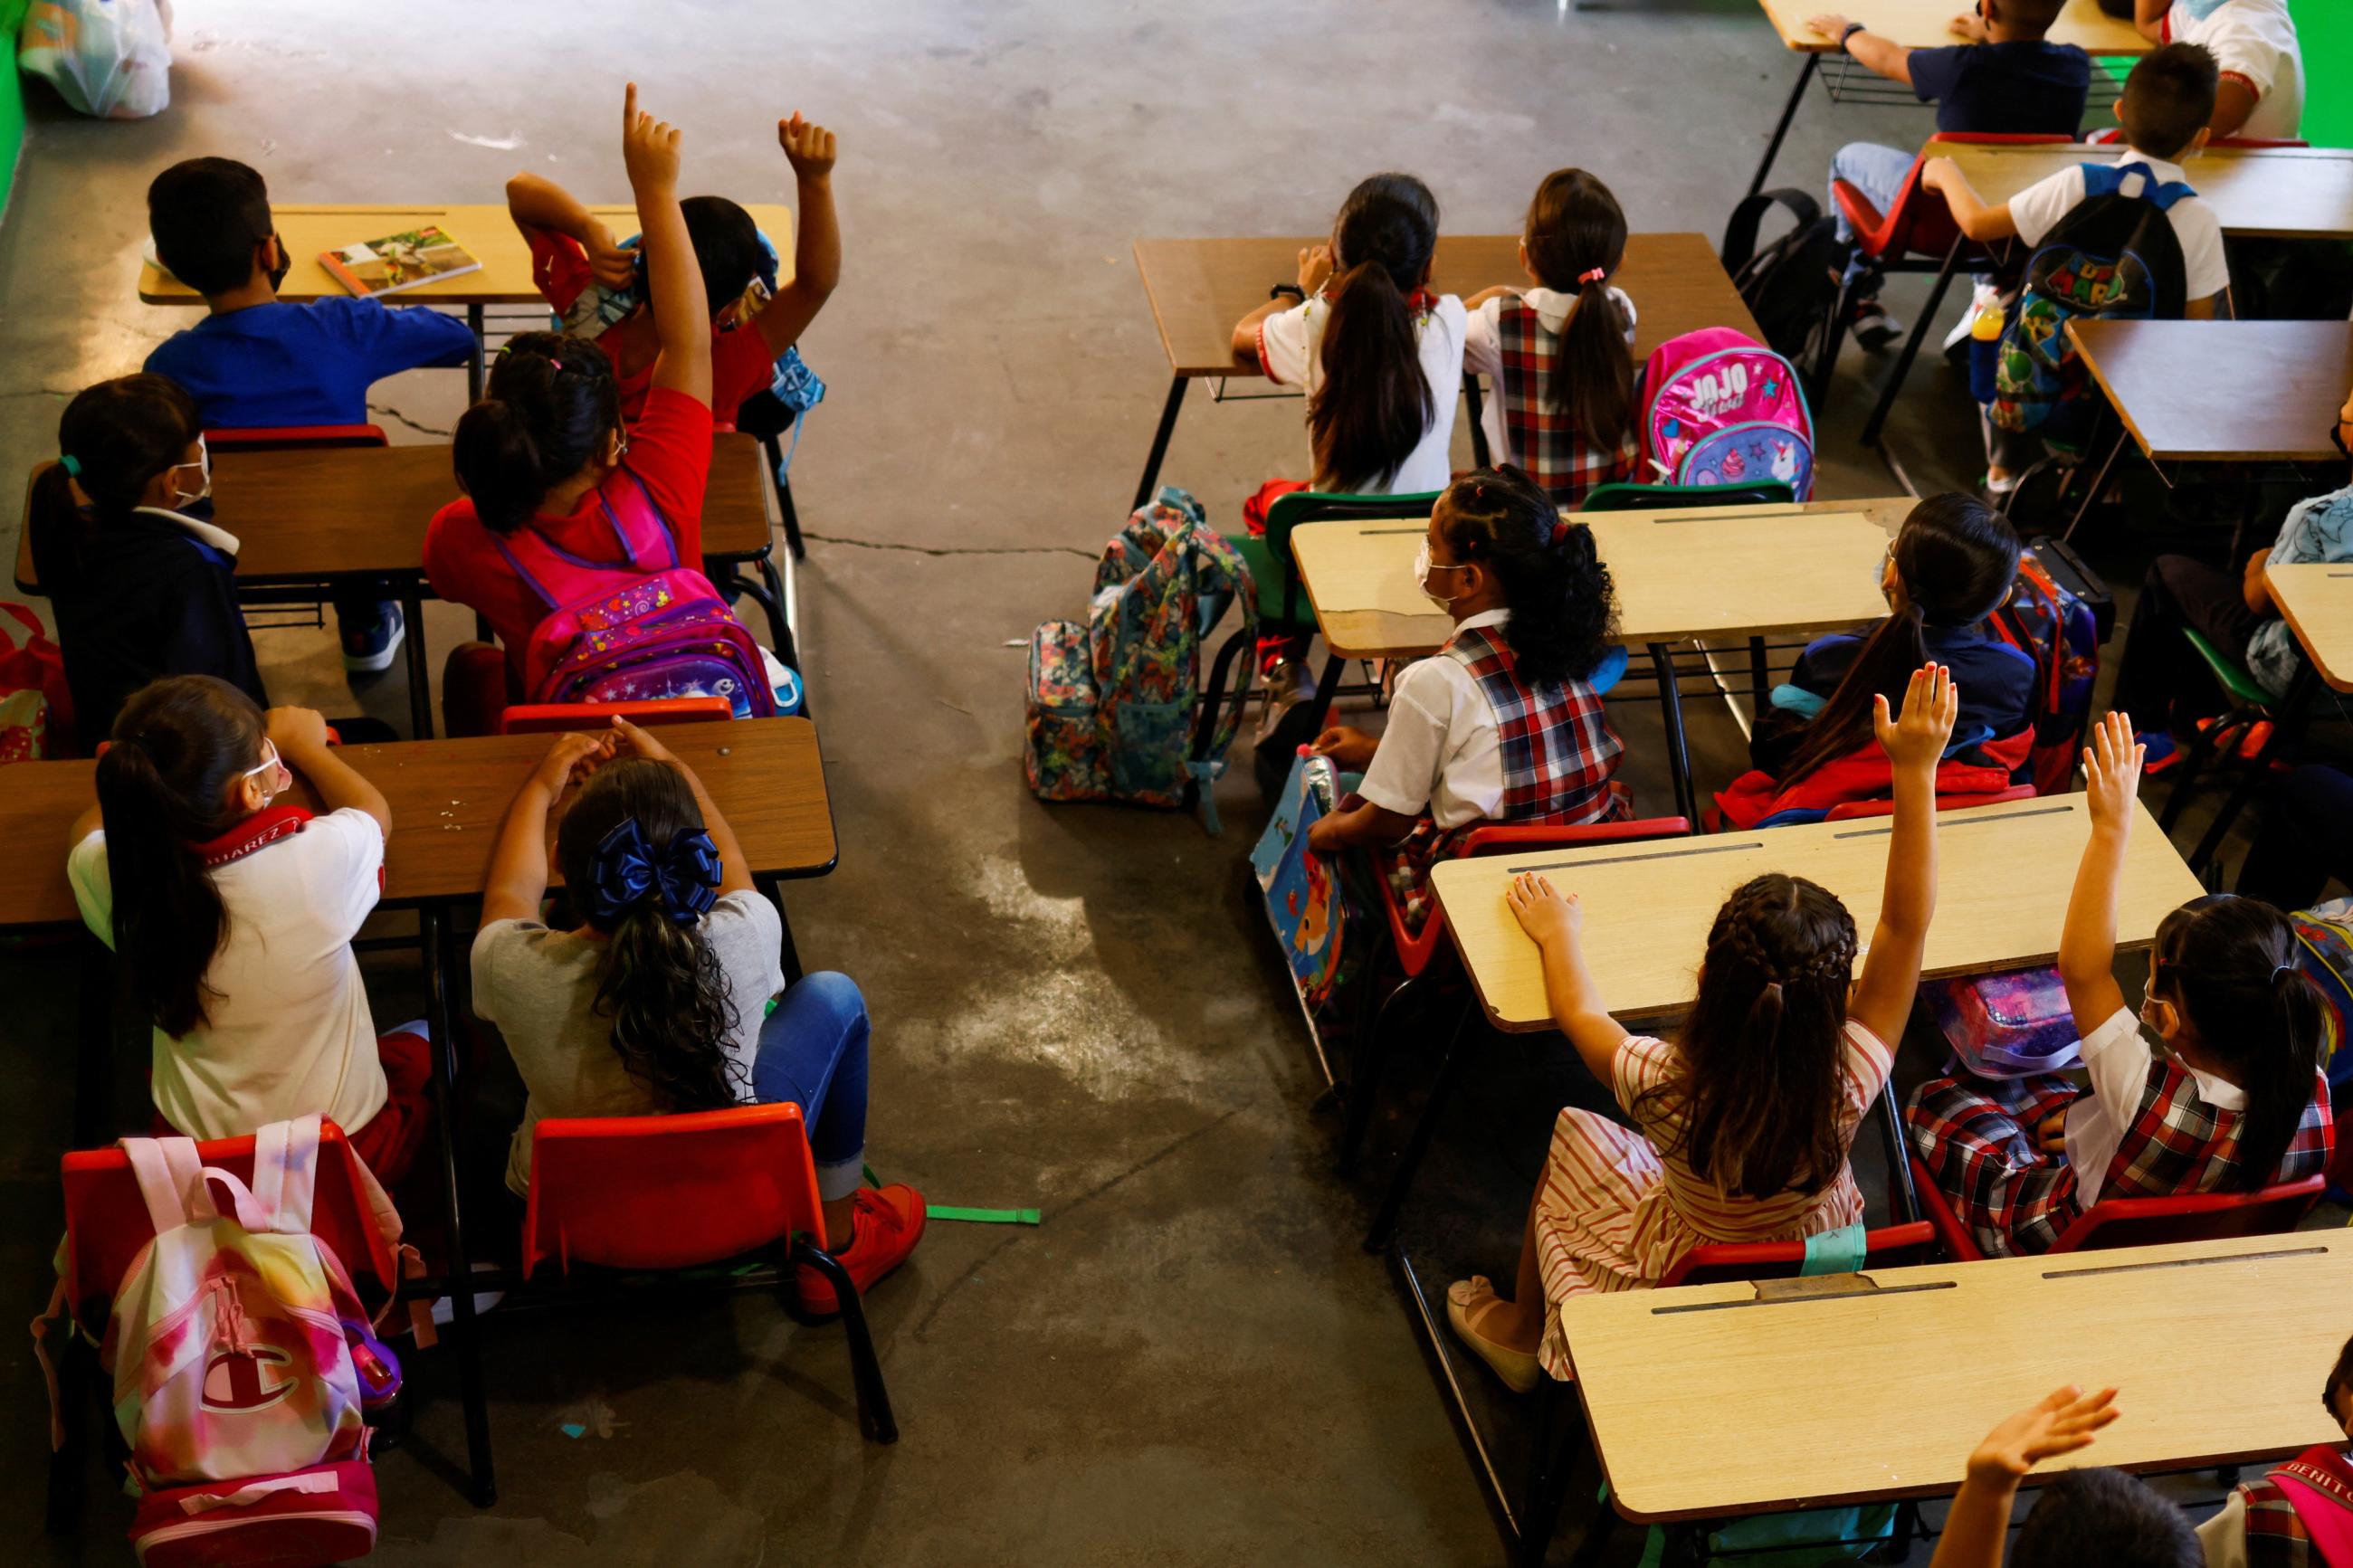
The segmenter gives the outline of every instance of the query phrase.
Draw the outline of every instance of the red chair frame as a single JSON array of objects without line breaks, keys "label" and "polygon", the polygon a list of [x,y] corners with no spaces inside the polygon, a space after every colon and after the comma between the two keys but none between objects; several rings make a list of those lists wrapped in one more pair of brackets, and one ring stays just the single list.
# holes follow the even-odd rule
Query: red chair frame
[{"label": "red chair frame", "polygon": [[[2326,1176],[2315,1175],[2300,1181],[2274,1184],[2252,1193],[2216,1193],[2154,1198],[2113,1198],[2097,1201],[2076,1216],[2045,1255],[2283,1233],[2293,1229],[2326,1189]],[[1922,1214],[1936,1229],[1940,1248],[1956,1262],[1984,1260],[1987,1255],[1977,1246],[1922,1160],[1908,1156]]]},{"label": "red chair frame", "polygon": [[666,724],[731,720],[733,710],[726,699],[718,697],[691,697],[609,703],[514,703],[501,712],[499,732],[505,735],[596,731],[607,728],[612,718],[619,717],[646,729]]},{"label": "red chair frame", "polygon": [[[1980,794],[1955,794],[1936,796],[1935,807],[1939,812],[2036,798],[2035,788],[2031,783],[2011,785],[2000,791]],[[1823,820],[1833,822],[1872,818],[1892,816],[1894,803],[1892,799],[1843,802],[1831,808]]]},{"label": "red chair frame", "polygon": [[382,427],[372,424],[262,427],[209,428],[203,433],[208,448],[234,448],[249,451],[269,451],[310,448],[343,448],[389,446],[388,437]]}]

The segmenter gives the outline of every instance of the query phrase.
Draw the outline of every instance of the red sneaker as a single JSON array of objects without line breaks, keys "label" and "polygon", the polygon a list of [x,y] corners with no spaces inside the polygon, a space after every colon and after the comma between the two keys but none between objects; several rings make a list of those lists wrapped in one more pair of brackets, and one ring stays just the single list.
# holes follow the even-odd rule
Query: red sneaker
[{"label": "red sneaker", "polygon": [[[878,1189],[863,1186],[855,1194],[855,1223],[851,1244],[836,1256],[861,1296],[905,1260],[923,1235],[928,1210],[923,1196],[907,1184],[895,1184]],[[829,1316],[840,1310],[835,1287],[812,1265],[797,1266],[797,1287],[804,1311],[816,1316]]]}]

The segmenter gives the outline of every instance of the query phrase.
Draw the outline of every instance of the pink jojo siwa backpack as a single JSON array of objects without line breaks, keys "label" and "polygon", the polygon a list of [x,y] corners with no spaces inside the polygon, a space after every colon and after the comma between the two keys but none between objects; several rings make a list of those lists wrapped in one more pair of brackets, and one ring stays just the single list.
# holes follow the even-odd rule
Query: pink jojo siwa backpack
[{"label": "pink jojo siwa backpack", "polygon": [[1680,486],[1709,487],[1780,482],[1790,486],[1797,500],[1810,499],[1814,456],[1814,428],[1799,375],[1787,359],[1736,331],[1709,327],[1671,339],[1655,349],[1645,365],[1642,428],[1647,479]]}]

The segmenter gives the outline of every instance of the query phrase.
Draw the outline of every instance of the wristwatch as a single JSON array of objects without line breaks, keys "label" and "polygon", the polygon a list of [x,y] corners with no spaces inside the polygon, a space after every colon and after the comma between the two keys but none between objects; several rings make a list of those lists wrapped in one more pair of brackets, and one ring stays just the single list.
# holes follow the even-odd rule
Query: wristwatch
[{"label": "wristwatch", "polygon": [[1305,290],[1296,283],[1278,283],[1270,289],[1268,296],[1270,300],[1287,298],[1295,304],[1305,302]]},{"label": "wristwatch", "polygon": [[1850,40],[1855,34],[1868,30],[1864,23],[1850,21],[1841,35],[1839,46],[1841,52],[1847,52]]}]

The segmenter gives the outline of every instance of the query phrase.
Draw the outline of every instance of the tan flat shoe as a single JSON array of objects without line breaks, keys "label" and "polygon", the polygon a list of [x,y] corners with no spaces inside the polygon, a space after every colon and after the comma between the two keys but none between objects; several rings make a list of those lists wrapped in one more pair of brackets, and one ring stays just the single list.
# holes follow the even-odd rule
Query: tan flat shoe
[{"label": "tan flat shoe", "polygon": [[1490,1311],[1503,1305],[1486,1277],[1475,1276],[1468,1280],[1452,1282],[1447,1292],[1447,1317],[1458,1337],[1476,1353],[1514,1393],[1525,1394],[1534,1390],[1544,1374],[1535,1353],[1514,1350],[1485,1336],[1477,1326]]}]

